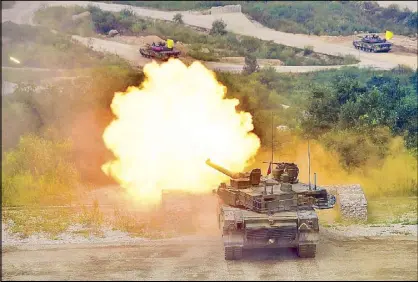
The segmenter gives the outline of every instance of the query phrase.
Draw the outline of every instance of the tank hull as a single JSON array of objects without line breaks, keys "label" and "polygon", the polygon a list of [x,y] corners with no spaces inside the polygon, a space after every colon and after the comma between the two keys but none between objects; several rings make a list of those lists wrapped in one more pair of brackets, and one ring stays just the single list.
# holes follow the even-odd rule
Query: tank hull
[{"label": "tank hull", "polygon": [[366,52],[381,53],[386,53],[390,51],[392,47],[392,44],[390,43],[370,43],[364,42],[360,40],[356,40],[358,41],[353,41],[353,45],[356,49],[361,50]]},{"label": "tank hull", "polygon": [[165,61],[166,60],[167,60],[170,58],[177,58],[180,56],[181,52],[177,50],[165,51],[155,51],[150,48],[140,48],[139,51],[142,56],[148,58],[153,58]]},{"label": "tank hull", "polygon": [[309,250],[299,255],[302,257],[315,257],[316,245],[319,240],[319,232],[318,219],[317,215],[313,209],[289,211],[285,211],[272,214],[264,214],[220,204],[218,211],[219,226],[222,230],[222,234],[225,251],[225,259],[229,260],[236,259],[240,259],[242,255],[242,250],[249,249],[268,249],[291,248],[297,248],[299,254],[305,249]]}]

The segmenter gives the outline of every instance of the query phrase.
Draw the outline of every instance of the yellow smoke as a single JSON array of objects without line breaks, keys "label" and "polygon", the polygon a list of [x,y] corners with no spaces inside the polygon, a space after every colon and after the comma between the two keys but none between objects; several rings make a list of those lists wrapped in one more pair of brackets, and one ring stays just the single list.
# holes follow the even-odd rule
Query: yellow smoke
[{"label": "yellow smoke", "polygon": [[[364,190],[367,197],[373,197],[399,195],[399,196],[408,195],[413,191],[417,189],[418,178],[417,173],[417,162],[414,156],[410,155],[404,146],[404,141],[402,137],[396,137],[391,139],[387,155],[383,160],[377,156],[369,155],[367,163],[350,172],[343,168],[340,162],[338,154],[314,140],[310,140],[311,170],[311,183],[314,183],[314,172],[317,172],[317,185],[323,185],[348,184],[360,184]],[[299,177],[300,181],[306,183],[309,181],[308,168],[307,141],[300,138],[294,135],[287,136],[286,140],[280,140],[280,148],[275,149],[275,161],[286,162],[294,162],[298,165],[300,170]],[[262,164],[262,161],[270,160],[271,152],[267,149],[259,152],[256,162],[251,167],[257,166],[264,168],[263,175],[267,170],[268,164]]]},{"label": "yellow smoke", "polygon": [[199,193],[209,191],[226,177],[206,165],[205,160],[209,158],[233,171],[242,171],[260,147],[260,140],[253,132],[252,116],[245,112],[236,112],[235,108],[240,102],[236,99],[224,99],[226,88],[217,81],[214,74],[197,61],[188,67],[178,60],[171,60],[160,65],[154,62],[143,67],[146,79],[140,87],[129,87],[125,93],[116,93],[110,107],[116,117],[106,129],[103,135],[104,143],[114,154],[116,159],[103,165],[102,170],[107,174],[112,176],[133,196],[137,198],[142,205],[154,205],[159,203],[162,190],[181,190]]}]

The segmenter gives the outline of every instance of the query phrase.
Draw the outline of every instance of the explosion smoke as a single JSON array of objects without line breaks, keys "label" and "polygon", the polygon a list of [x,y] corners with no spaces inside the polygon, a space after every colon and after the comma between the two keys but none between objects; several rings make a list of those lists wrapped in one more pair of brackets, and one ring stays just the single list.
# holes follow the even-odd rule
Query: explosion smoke
[{"label": "explosion smoke", "polygon": [[103,165],[102,170],[116,179],[129,193],[137,198],[142,205],[158,205],[162,190],[180,190],[198,193],[209,191],[226,177],[204,164],[208,157],[234,171],[242,171],[260,147],[259,138],[251,132],[253,127],[251,114],[244,112],[237,113],[235,108],[240,102],[236,99],[224,99],[226,88],[217,81],[214,74],[197,61],[188,67],[178,60],[172,60],[160,65],[154,62],[143,67],[146,79],[139,88],[130,86],[125,93],[115,93],[111,108],[116,117],[106,129],[103,135],[104,143],[114,154],[117,159]]}]

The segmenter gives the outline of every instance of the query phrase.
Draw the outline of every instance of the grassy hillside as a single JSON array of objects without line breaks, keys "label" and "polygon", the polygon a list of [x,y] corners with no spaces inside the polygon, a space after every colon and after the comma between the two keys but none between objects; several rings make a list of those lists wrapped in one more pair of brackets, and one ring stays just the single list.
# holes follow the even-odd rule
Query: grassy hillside
[{"label": "grassy hillside", "polygon": [[391,5],[387,8],[381,7],[374,1],[255,1],[146,1],[104,1],[116,3],[168,10],[177,10],[206,9],[212,6],[220,6],[234,4],[242,4],[242,11],[250,16],[255,20],[271,28],[285,32],[324,35],[349,35],[357,31],[382,32],[386,30],[391,30],[396,34],[409,35],[417,33],[418,27],[418,13],[405,9],[401,9],[396,5]]},{"label": "grassy hillside", "polygon": [[196,30],[181,24],[165,21],[136,17],[130,10],[124,10],[120,12],[108,12],[95,7],[91,6],[86,9],[91,13],[90,23],[88,17],[76,24],[72,19],[72,15],[87,11],[80,7],[67,8],[61,7],[52,7],[39,10],[35,15],[35,21],[40,24],[52,28],[56,28],[63,32],[84,35],[90,34],[94,31],[100,34],[106,34],[112,29],[118,30],[121,34],[137,36],[150,35],[156,35],[164,39],[170,38],[188,45],[188,55],[198,60],[211,61],[217,61],[222,57],[242,57],[250,54],[260,59],[278,59],[286,65],[337,65],[358,63],[357,59],[351,56],[339,57],[316,53],[308,46],[303,49],[295,48],[277,44],[271,41],[264,41],[250,36],[241,36],[231,33],[227,33],[223,35],[216,35]]},{"label": "grassy hillside", "polygon": [[[2,24],[2,35],[3,39],[2,52],[2,62],[3,66],[44,68],[61,69],[87,67],[116,63],[120,63],[121,60],[114,55],[105,56],[71,40],[70,36],[51,32],[48,28],[42,27],[35,27],[27,25],[20,25],[10,22],[6,22]],[[17,64],[9,59],[12,57],[18,59],[21,63]]]},{"label": "grassy hillside", "polygon": [[[9,40],[3,43],[3,63],[12,55],[23,61],[22,65],[51,68],[66,68],[82,66],[93,67],[87,77],[79,77],[72,81],[67,80],[37,90],[34,85],[20,83],[15,92],[2,98],[2,130],[7,133],[2,135],[2,192],[3,204],[16,205],[47,204],[64,204],[74,200],[74,188],[83,185],[102,185],[112,183],[99,168],[112,156],[103,143],[102,133],[113,117],[109,107],[115,92],[125,91],[128,86],[141,84],[145,76],[117,57],[100,54],[72,42],[67,35],[56,34],[40,27],[32,27],[3,23],[3,36]],[[381,71],[353,68],[302,74],[277,73],[274,69],[267,68],[249,75],[216,72],[217,79],[227,87],[227,98],[239,98],[238,109],[252,113],[255,133],[261,138],[262,150],[269,150],[271,137],[271,112],[274,112],[274,124],[286,124],[299,139],[309,138],[324,148],[331,168],[341,168],[340,173],[354,173],[374,195],[413,195],[417,193],[416,164],[418,123],[417,86],[417,72],[400,68],[390,71]],[[275,147],[281,153],[287,152],[294,156],[304,143],[295,141],[289,146],[277,137]],[[321,166],[325,163],[314,160],[312,164]],[[313,152],[313,160],[319,155]],[[328,179],[323,173],[321,179]],[[343,181],[352,181],[351,177]]]}]

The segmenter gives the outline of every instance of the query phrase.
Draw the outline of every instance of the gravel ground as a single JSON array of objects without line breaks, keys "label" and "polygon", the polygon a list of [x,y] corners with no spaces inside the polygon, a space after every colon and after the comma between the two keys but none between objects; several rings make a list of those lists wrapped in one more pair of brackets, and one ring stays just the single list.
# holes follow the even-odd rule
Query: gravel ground
[{"label": "gravel ground", "polygon": [[[85,236],[73,232],[78,232],[83,230],[83,226],[79,224],[71,225],[66,232],[60,234],[51,240],[46,233],[40,233],[34,234],[26,238],[20,238],[18,234],[10,233],[7,227],[13,223],[9,221],[7,224],[2,223],[2,245],[45,245],[91,243],[136,243],[151,240],[145,238],[135,237],[126,232],[118,230],[114,230],[110,227],[101,227],[99,236],[92,234]],[[394,224],[386,226],[360,225],[341,226],[321,227],[321,231],[329,236],[341,239],[372,238],[380,238],[397,237],[410,240],[417,240],[417,225],[411,225]],[[177,239],[185,236],[180,236]]]},{"label": "gravel ground", "polygon": [[213,280],[223,281],[236,280],[262,281],[269,280],[279,281],[286,280],[312,281],[343,280],[359,281],[366,280],[417,280],[417,242],[408,240],[395,240],[387,238],[383,240],[336,240],[324,233],[318,245],[316,257],[312,259],[299,259],[294,249],[264,250],[245,250],[243,259],[239,261],[224,261],[222,241],[219,236],[203,237],[185,237],[167,240],[150,240],[129,244],[131,243],[36,245],[2,246],[2,280],[78,280],[82,281],[89,280],[194,280],[198,281]]},{"label": "gravel ground", "polygon": [[409,238],[417,240],[417,225],[413,225],[391,224],[393,225],[385,226],[363,225],[339,226],[323,228],[323,230],[329,233],[340,237],[355,238],[365,237],[376,238],[386,237],[393,236],[404,237],[405,235]]}]

